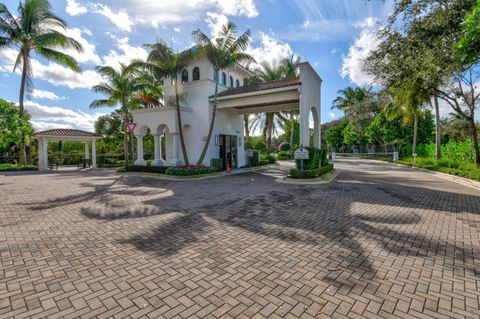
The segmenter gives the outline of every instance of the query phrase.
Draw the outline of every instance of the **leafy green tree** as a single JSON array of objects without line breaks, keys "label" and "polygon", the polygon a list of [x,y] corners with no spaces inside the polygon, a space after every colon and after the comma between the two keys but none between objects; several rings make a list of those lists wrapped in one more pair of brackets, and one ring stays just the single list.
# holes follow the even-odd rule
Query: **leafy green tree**
[{"label": "leafy green tree", "polygon": [[348,122],[348,123],[344,128],[342,132],[344,138],[343,143],[349,145],[361,145],[365,143],[365,139],[363,135],[355,129],[353,124],[351,123],[353,122]]},{"label": "leafy green tree", "polygon": [[30,115],[25,111],[22,117],[18,108],[13,104],[15,103],[8,102],[0,98],[0,151],[4,151],[9,149],[13,144],[19,144],[22,140],[22,136],[29,137],[33,132],[33,128],[29,121]]},{"label": "leafy green tree", "polygon": [[[400,85],[389,85],[393,83],[411,82],[412,79],[421,81],[424,91],[431,91],[432,95],[447,102],[455,112],[459,116],[469,123],[469,131],[473,145],[475,162],[480,165],[480,155],[477,130],[475,123],[475,112],[480,100],[479,88],[476,84],[480,78],[478,69],[475,65],[462,63],[457,55],[456,45],[463,35],[462,26],[465,16],[470,13],[477,2],[476,0],[424,0],[410,1],[394,0],[394,12],[389,19],[391,23],[380,32],[382,41],[378,50],[374,51],[367,63],[367,70],[374,74],[376,82],[386,87],[400,87]],[[439,134],[437,134],[437,149],[438,147]],[[437,123],[441,122],[437,114]]]},{"label": "leafy green tree", "polygon": [[143,67],[146,68],[156,79],[167,78],[174,80],[175,92],[174,102],[176,109],[177,125],[178,123],[180,141],[183,157],[186,165],[189,165],[188,155],[186,149],[183,131],[183,127],[180,107],[180,103],[183,99],[178,90],[178,84],[181,72],[185,69],[195,56],[194,51],[192,50],[187,50],[180,53],[175,53],[168,45],[163,42],[156,42],[145,46],[151,50]]},{"label": "leafy green tree", "polygon": [[457,45],[457,55],[460,60],[461,64],[470,64],[478,62],[480,59],[480,0],[477,0],[477,2],[473,9],[471,13],[467,15],[462,27],[463,35],[459,41]]},{"label": "leafy green tree", "polygon": [[245,53],[250,40],[250,31],[248,30],[237,38],[236,25],[229,21],[227,24],[223,25],[216,38],[212,40],[204,33],[199,28],[191,33],[199,49],[199,53],[207,58],[214,69],[216,74],[215,81],[215,86],[213,107],[208,134],[201,154],[196,164],[202,164],[210,143],[211,138],[215,121],[218,102],[219,71],[227,69],[239,63],[243,63],[254,62],[254,60],[249,54]]},{"label": "leafy green tree", "polygon": [[326,143],[331,147],[337,149],[341,148],[343,145],[344,141],[344,137],[343,133],[345,128],[348,124],[348,120],[342,120],[341,122],[334,126],[333,126],[327,130],[324,134]]},{"label": "leafy green tree", "polygon": [[[24,103],[25,91],[30,94],[33,88],[33,72],[31,62],[32,52],[46,59],[66,66],[74,71],[79,72],[80,68],[74,58],[67,54],[58,51],[58,48],[65,49],[72,48],[79,52],[83,51],[81,44],[77,41],[56,30],[57,29],[66,30],[67,26],[65,21],[53,13],[49,0],[26,0],[20,2],[18,8],[18,15],[14,16],[8,9],[5,4],[0,3],[0,50],[9,47],[14,47],[18,49],[18,55],[14,67],[14,71],[21,65],[22,67],[19,100],[19,108],[20,116],[24,115]],[[25,163],[26,157],[25,144],[22,137],[21,145],[20,160],[21,164]]]},{"label": "leafy green tree", "polygon": [[159,89],[155,85],[148,81],[143,76],[138,76],[139,72],[137,68],[132,64],[130,65],[120,64],[120,71],[108,66],[97,66],[96,71],[106,80],[92,88],[94,92],[105,95],[105,99],[94,100],[90,105],[91,108],[108,107],[119,107],[118,111],[122,114],[122,125],[124,145],[124,153],[125,165],[128,165],[128,132],[127,125],[131,117],[130,111],[139,107],[141,104],[136,94],[140,92],[146,92],[146,90],[150,90],[154,92]]},{"label": "leafy green tree", "polygon": [[[107,115],[101,116],[96,120],[94,125],[96,134],[102,136],[103,148],[99,145],[98,148],[105,153],[113,152],[116,153],[119,149],[121,153],[121,141],[119,145],[119,143],[123,138],[123,116],[119,110],[116,110],[111,113]],[[120,148],[117,147],[120,146]]]}]

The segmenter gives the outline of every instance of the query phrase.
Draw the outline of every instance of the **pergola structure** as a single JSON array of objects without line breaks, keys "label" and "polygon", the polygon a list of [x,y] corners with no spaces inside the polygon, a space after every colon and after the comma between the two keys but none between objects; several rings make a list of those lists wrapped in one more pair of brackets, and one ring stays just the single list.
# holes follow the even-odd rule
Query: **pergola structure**
[{"label": "pergola structure", "polygon": [[90,132],[74,129],[52,129],[44,131],[38,132],[34,134],[38,141],[38,167],[40,171],[48,170],[48,141],[77,141],[85,143],[85,159],[89,159],[89,143],[91,143],[92,149],[92,168],[95,169],[97,168],[96,157],[96,148],[95,143],[97,139],[102,138],[95,134]]}]

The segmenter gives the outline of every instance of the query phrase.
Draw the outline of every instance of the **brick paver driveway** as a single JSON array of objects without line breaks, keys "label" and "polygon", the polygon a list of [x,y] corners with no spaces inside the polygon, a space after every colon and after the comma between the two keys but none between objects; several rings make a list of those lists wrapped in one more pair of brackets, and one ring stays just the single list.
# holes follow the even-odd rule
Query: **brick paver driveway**
[{"label": "brick paver driveway", "polygon": [[101,318],[145,317],[150,318],[256,318],[377,317],[450,318],[464,317],[479,318],[480,272],[480,195],[478,191],[423,172],[376,163],[344,160],[336,165],[342,171],[334,182],[324,185],[301,186],[276,183],[272,177],[253,173],[190,182],[166,181],[153,178],[115,175],[108,172],[16,175],[8,176],[0,175],[0,317]]}]

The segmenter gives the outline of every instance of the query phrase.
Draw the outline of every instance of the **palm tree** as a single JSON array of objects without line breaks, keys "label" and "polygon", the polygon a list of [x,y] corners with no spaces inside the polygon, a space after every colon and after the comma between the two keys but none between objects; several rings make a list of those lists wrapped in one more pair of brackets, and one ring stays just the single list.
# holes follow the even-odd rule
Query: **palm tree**
[{"label": "palm tree", "polygon": [[369,97],[370,93],[370,89],[367,89],[359,87],[348,87],[345,89],[340,90],[336,93],[338,94],[337,98],[333,102],[332,109],[336,108],[343,111],[347,113],[355,106],[365,101]]},{"label": "palm tree", "polygon": [[176,53],[165,43],[158,41],[156,43],[145,45],[151,50],[147,58],[147,62],[143,64],[143,67],[153,74],[155,78],[159,79],[164,78],[169,78],[174,81],[175,91],[175,101],[177,122],[179,130],[179,134],[183,157],[186,165],[189,165],[189,161],[184,138],[180,106],[180,102],[182,98],[178,91],[178,84],[181,72],[185,69],[195,56],[194,50],[187,50],[180,53]]},{"label": "palm tree", "polygon": [[204,33],[199,28],[191,33],[199,49],[199,54],[206,56],[210,63],[214,68],[216,73],[215,82],[214,101],[210,125],[206,141],[197,163],[199,166],[203,161],[209,146],[213,130],[215,120],[218,101],[218,90],[219,80],[218,71],[228,69],[239,63],[243,63],[254,62],[254,58],[245,52],[250,40],[250,31],[248,30],[237,38],[236,25],[231,22],[227,22],[221,29],[217,35],[216,39],[212,40]]},{"label": "palm tree", "polygon": [[[288,57],[284,58],[281,62],[281,64],[284,69],[285,77],[289,78],[290,77],[294,77],[297,75],[296,71],[301,61],[299,56],[298,56],[293,53]],[[297,111],[291,111],[290,114],[290,125],[287,125],[287,127],[290,131],[290,144],[292,149],[291,149],[293,152],[293,146],[294,124],[295,120],[296,122],[296,117]]]},{"label": "palm tree", "polygon": [[141,103],[138,98],[138,93],[143,92],[153,92],[157,95],[160,94],[159,88],[153,84],[144,77],[139,75],[138,69],[136,69],[134,64],[126,65],[121,63],[119,71],[109,66],[97,66],[96,70],[106,81],[92,87],[94,92],[106,95],[108,98],[95,100],[90,104],[90,108],[96,108],[108,106],[114,107],[120,104],[119,110],[123,117],[123,123],[122,123],[124,139],[124,152],[125,166],[128,166],[128,138],[127,125],[131,117],[130,110],[138,108]]},{"label": "palm tree", "polygon": [[[80,72],[80,67],[73,57],[57,50],[57,48],[67,49],[72,48],[79,52],[83,51],[81,44],[75,40],[56,30],[66,30],[67,26],[65,21],[53,13],[52,8],[48,0],[25,0],[18,5],[18,16],[14,16],[8,9],[5,4],[0,4],[0,50],[9,47],[13,47],[17,48],[19,52],[14,65],[14,72],[21,64],[22,68],[19,99],[19,108],[20,116],[24,116],[24,104],[25,90],[29,96],[33,89],[33,72],[31,64],[31,56],[33,52],[42,57],[50,61],[56,62],[69,68],[76,72]],[[21,146],[20,163],[26,162],[25,140],[25,136],[23,136],[21,142]]]}]

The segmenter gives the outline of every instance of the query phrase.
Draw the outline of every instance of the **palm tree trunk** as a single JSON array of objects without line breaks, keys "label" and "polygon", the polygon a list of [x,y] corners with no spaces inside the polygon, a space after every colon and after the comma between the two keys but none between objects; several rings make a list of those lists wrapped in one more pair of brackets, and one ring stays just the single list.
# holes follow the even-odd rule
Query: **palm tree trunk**
[{"label": "palm tree trunk", "polygon": [[214,99],[214,103],[211,120],[209,129],[207,137],[207,139],[205,142],[204,147],[200,156],[197,162],[197,165],[201,165],[205,157],[206,153],[208,149],[212,134],[215,120],[216,116],[217,103],[218,87],[219,82],[218,78],[218,74],[217,73],[215,85]]},{"label": "palm tree trunk", "polygon": [[127,116],[124,116],[123,130],[124,136],[124,154],[125,166],[126,170],[127,170],[129,158],[128,155],[128,133],[127,126],[128,120]]},{"label": "palm tree trunk", "polygon": [[[24,102],[25,88],[27,77],[27,68],[28,62],[27,64],[28,54],[25,52],[22,53],[23,62],[21,82],[19,100],[19,113],[21,118],[25,117],[24,116]],[[25,165],[26,163],[26,152],[25,139],[25,135],[22,131],[21,136],[20,146],[19,163],[21,165]]]},{"label": "palm tree trunk", "polygon": [[441,140],[440,121],[440,114],[438,98],[435,94],[434,99],[435,115],[435,119],[436,125],[435,123],[436,140],[435,138],[436,146],[436,160],[441,159]]},{"label": "palm tree trunk", "polygon": [[244,127],[245,139],[245,143],[248,143],[249,137],[249,116],[248,114],[244,114]]},{"label": "palm tree trunk", "polygon": [[181,112],[179,103],[178,86],[178,81],[175,81],[175,88],[176,108],[177,122],[179,133],[180,140],[184,161],[186,166],[190,165],[189,162],[188,155],[186,149],[183,132],[183,128],[181,116]]},{"label": "palm tree trunk", "polygon": [[480,163],[480,154],[478,137],[477,130],[474,119],[473,114],[469,120],[470,131],[471,135],[472,143],[474,150],[474,160],[475,164],[479,165]]},{"label": "palm tree trunk", "polygon": [[417,135],[418,127],[418,116],[416,113],[414,116],[414,132],[413,136],[412,151],[414,157],[414,161],[415,161],[416,155]]}]

